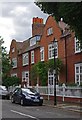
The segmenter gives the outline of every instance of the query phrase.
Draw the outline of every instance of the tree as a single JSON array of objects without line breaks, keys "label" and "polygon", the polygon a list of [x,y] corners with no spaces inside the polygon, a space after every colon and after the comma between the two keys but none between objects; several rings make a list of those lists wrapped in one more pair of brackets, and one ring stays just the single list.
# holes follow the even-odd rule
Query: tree
[{"label": "tree", "polygon": [[71,26],[71,29],[75,31],[76,37],[78,37],[79,41],[80,39],[81,46],[82,48],[82,14],[81,16],[82,12],[82,2],[39,2],[40,1],[38,0],[38,2],[36,2],[35,3],[39,8],[40,6],[41,11],[43,11],[45,13],[52,14],[58,22],[62,16],[63,19],[64,17],[64,21]]},{"label": "tree", "polygon": [[32,66],[30,77],[32,82],[33,79],[35,82],[35,84],[41,81],[41,85],[46,85],[48,77],[47,68],[46,63],[42,62],[39,61],[39,62]]},{"label": "tree", "polygon": [[[60,73],[63,67],[63,65],[62,61],[58,58],[56,60],[55,67],[57,80],[58,83],[58,76]],[[52,59],[47,62],[48,70],[51,72],[53,72],[54,68],[54,59]]]},{"label": "tree", "polygon": [[12,64],[10,63],[9,56],[6,51],[6,48],[4,47],[2,47],[2,80],[7,78],[12,67]]},{"label": "tree", "polygon": [[15,77],[9,77],[9,74],[12,67],[12,63],[10,63],[9,56],[6,51],[6,47],[3,47],[3,43],[4,43],[3,39],[0,35],[0,74],[1,76],[0,77],[2,77],[2,82],[0,81],[2,84],[3,85],[7,86],[6,87],[14,85],[18,85],[19,83],[19,78]]},{"label": "tree", "polygon": [[12,85],[16,86],[20,84],[20,79],[18,77],[12,76],[13,77],[8,77],[5,79],[3,79],[3,81],[2,85],[4,85],[8,88],[10,86],[14,86]]},{"label": "tree", "polygon": [[1,46],[3,41],[1,37],[0,35],[0,85],[2,81],[1,82],[2,76],[2,51]]},{"label": "tree", "polygon": [[[52,59],[46,62],[39,62],[32,66],[30,77],[31,78],[31,82],[32,80],[35,81],[35,86],[37,82],[37,81],[41,81],[41,85],[45,86],[47,84],[48,78],[48,70],[53,71],[54,69],[54,60]],[[56,69],[57,77],[59,74],[63,64],[61,60],[58,58],[56,60]]]},{"label": "tree", "polygon": [[0,66],[1,65],[0,69],[1,67],[0,71],[2,74],[2,78],[7,77],[9,72],[10,72],[10,70],[12,66],[12,64],[11,64],[9,59],[9,55],[7,54],[6,47],[3,47],[3,43],[4,43],[3,39],[0,35],[0,64],[1,62]]}]

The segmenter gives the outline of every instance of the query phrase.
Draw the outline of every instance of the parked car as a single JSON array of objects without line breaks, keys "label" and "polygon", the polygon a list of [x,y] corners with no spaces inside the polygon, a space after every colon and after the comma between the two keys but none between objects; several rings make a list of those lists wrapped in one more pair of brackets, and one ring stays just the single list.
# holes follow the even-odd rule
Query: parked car
[{"label": "parked car", "polygon": [[9,99],[9,93],[6,87],[1,85],[0,86],[0,98],[5,99]]},{"label": "parked car", "polygon": [[43,102],[43,97],[39,94],[41,93],[38,93],[35,89],[31,88],[16,88],[13,92],[11,98],[11,102],[14,103],[18,103],[22,105],[37,105],[35,104],[42,106]]}]

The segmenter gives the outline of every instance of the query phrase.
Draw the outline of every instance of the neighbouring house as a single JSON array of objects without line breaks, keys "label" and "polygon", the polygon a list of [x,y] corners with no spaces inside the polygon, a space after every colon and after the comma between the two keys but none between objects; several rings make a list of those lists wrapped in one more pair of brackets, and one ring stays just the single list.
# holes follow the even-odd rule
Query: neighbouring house
[{"label": "neighbouring house", "polygon": [[[25,85],[31,86],[35,85],[34,81],[30,79],[30,71],[33,65],[39,62],[40,61],[45,62],[49,60],[54,58],[54,52],[53,41],[54,39],[56,44],[55,49],[55,58],[60,58],[63,64],[63,68],[60,73],[58,77],[58,81],[61,83],[76,83],[80,85],[82,82],[82,52],[80,48],[80,44],[78,39],[76,38],[75,33],[71,31],[69,26],[61,20],[57,23],[55,19],[51,16],[50,15],[47,19],[45,24],[43,23],[43,19],[41,18],[33,18],[32,31],[32,36],[26,40],[22,42],[18,42],[17,40],[13,39],[11,43],[9,55],[10,56],[10,60],[13,62],[13,66],[11,72],[10,70],[10,75],[19,77],[21,81],[21,85],[27,84]],[[50,84],[51,86],[54,85],[54,81],[53,76],[54,78],[53,72],[49,71],[48,72],[48,76],[47,85]],[[42,85],[40,84],[42,83],[38,82],[39,85]]]}]

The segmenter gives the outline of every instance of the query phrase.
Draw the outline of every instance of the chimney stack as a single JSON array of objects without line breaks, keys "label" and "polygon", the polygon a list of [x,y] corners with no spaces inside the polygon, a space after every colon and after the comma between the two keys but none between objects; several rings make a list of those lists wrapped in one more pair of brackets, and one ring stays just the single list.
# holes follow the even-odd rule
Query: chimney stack
[{"label": "chimney stack", "polygon": [[32,36],[38,35],[42,35],[44,27],[43,20],[44,19],[40,18],[36,17],[37,18],[34,17],[32,21]]}]

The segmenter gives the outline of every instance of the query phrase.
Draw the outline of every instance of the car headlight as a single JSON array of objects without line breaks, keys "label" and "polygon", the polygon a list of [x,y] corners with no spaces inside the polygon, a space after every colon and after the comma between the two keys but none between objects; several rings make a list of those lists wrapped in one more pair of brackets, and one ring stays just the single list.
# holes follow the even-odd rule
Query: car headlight
[{"label": "car headlight", "polygon": [[43,99],[42,95],[40,98],[41,99]]}]

